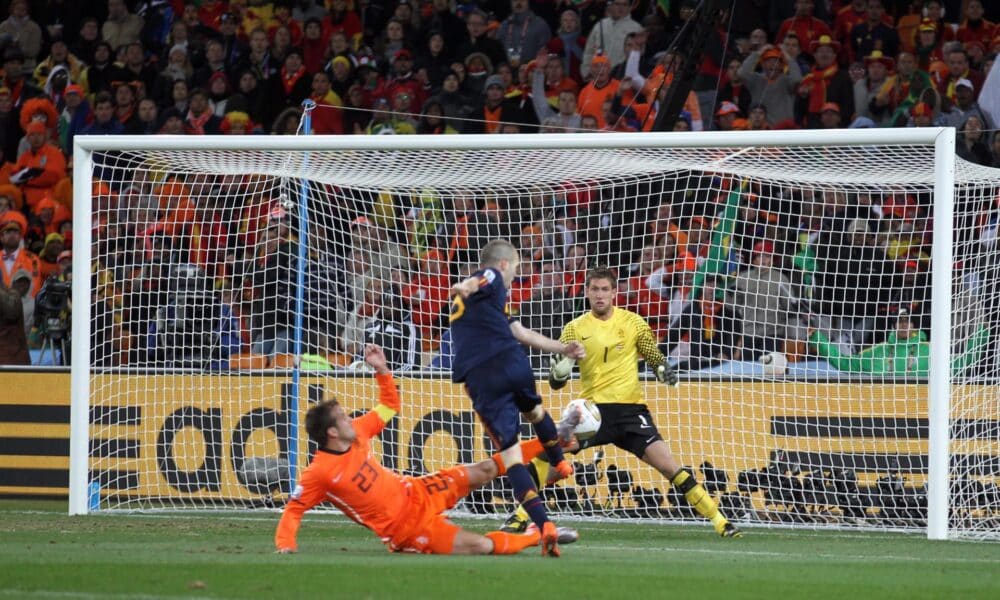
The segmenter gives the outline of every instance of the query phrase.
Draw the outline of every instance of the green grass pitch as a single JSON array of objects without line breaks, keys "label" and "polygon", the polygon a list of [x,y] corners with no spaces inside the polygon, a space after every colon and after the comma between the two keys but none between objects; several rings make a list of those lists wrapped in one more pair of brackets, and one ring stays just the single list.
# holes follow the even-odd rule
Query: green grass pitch
[{"label": "green grass pitch", "polygon": [[[402,598],[672,598],[698,600],[710,598],[841,598],[849,600],[899,598],[1000,598],[1000,544],[928,541],[917,535],[751,528],[742,540],[719,540],[709,527],[577,522],[581,542],[565,546],[562,559],[543,559],[534,548],[514,557],[444,557],[389,554],[369,532],[334,515],[308,514],[300,532],[300,554],[273,555],[271,541],[278,514],[241,512],[185,515],[170,513],[69,517],[64,502],[1,501],[0,514],[0,598]],[[477,532],[495,526],[496,521],[470,520],[462,523]]]}]

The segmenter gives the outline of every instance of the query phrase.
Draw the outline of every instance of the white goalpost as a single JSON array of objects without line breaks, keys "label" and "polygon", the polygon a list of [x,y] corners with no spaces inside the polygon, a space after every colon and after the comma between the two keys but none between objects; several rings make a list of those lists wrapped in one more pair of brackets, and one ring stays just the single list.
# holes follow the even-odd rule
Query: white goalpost
[{"label": "white goalpost", "polygon": [[[954,128],[625,134],[413,136],[76,136],[74,152],[74,202],[70,514],[131,510],[280,507],[314,448],[303,427],[308,405],[332,396],[357,413],[375,404],[376,388],[358,352],[366,341],[386,346],[404,405],[374,446],[386,465],[412,475],[485,457],[490,448],[461,386],[450,383],[449,284],[474,270],[479,248],[491,238],[511,239],[522,251],[522,270],[510,289],[511,313],[533,328],[557,338],[563,325],[588,309],[582,285],[586,269],[606,265],[618,274],[618,304],[645,317],[681,378],[681,386],[667,389],[644,372],[643,392],[667,445],[718,500],[729,517],[740,524],[923,531],[932,539],[1000,539],[1000,362],[996,358],[1000,316],[1000,171],[956,160]],[[551,511],[561,516],[662,522],[696,519],[662,477],[622,450],[610,446],[574,454],[576,477],[544,493]],[[458,510],[503,519],[511,496],[502,480],[466,498]],[[581,392],[576,376],[559,392],[547,389],[544,356],[530,354],[544,401],[554,415]]]}]

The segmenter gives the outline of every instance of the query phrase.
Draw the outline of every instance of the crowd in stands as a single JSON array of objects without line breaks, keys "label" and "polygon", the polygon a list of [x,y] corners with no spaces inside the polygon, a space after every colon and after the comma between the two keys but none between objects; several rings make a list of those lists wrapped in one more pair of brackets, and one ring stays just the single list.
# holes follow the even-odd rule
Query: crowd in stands
[{"label": "crowd in stands", "polygon": [[[698,7],[697,2],[527,0],[399,1],[109,0],[105,3],[12,0],[0,30],[3,78],[0,88],[0,243],[3,249],[2,295],[22,300],[21,321],[0,320],[0,332],[21,330],[23,343],[0,353],[0,363],[25,363],[27,351],[45,341],[45,324],[31,317],[39,291],[49,281],[70,279],[72,139],[78,134],[287,134],[299,130],[303,100],[313,99],[312,130],[316,134],[507,133],[652,130],[663,95],[685,59],[672,44]],[[793,357],[831,348],[847,356],[885,340],[901,310],[918,331],[928,332],[926,298],[902,296],[923,289],[929,251],[928,198],[855,195],[814,197],[801,190],[756,190],[750,196],[773,199],[742,210],[731,267],[696,283],[692,273],[707,259],[723,196],[675,197],[679,190],[661,189],[630,205],[618,193],[560,194],[561,216],[539,217],[549,198],[449,197],[438,221],[405,216],[431,213],[416,200],[400,201],[397,219],[375,214],[369,198],[326,223],[328,234],[311,247],[305,326],[319,365],[334,352],[351,358],[366,339],[380,335],[397,365],[420,366],[422,353],[447,366],[447,283],[473,263],[475,240],[503,237],[516,241],[529,259],[511,301],[532,327],[554,335],[562,324],[556,317],[582,310],[582,279],[586,266],[608,261],[620,271],[623,305],[641,311],[656,329],[668,354],[693,368],[780,350]],[[1000,4],[973,0],[740,0],[721,16],[709,36],[676,130],[870,127],[955,126],[959,156],[981,165],[1000,166],[999,125],[976,103],[1000,45]],[[97,210],[110,216],[97,227],[103,262],[95,279],[100,359],[112,364],[158,363],[215,368],[237,354],[271,357],[289,353],[294,317],[290,308],[297,232],[281,205],[257,196],[249,182],[224,178],[129,184],[120,173],[94,185]],[[219,304],[203,332],[173,327],[207,299]],[[854,303],[819,295],[816,309],[795,304],[811,290],[869,290]],[[171,355],[172,343],[215,348],[210,356]],[[996,232],[989,212],[969,231]],[[692,286],[699,286],[701,301],[688,303]],[[104,281],[126,281],[130,290],[103,285]]]}]

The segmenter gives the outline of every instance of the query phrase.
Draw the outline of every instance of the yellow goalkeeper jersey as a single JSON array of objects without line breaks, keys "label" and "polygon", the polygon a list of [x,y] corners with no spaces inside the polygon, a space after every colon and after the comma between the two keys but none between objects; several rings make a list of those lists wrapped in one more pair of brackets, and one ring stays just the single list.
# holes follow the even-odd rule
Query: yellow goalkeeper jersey
[{"label": "yellow goalkeeper jersey", "polygon": [[581,396],[597,403],[645,403],[640,383],[637,363],[640,357],[644,358],[650,367],[658,366],[665,359],[657,346],[656,338],[643,318],[636,313],[614,306],[610,320],[600,320],[589,311],[565,325],[559,338],[562,343],[577,341],[583,344],[586,350],[586,358],[576,361],[580,371],[582,390]]}]

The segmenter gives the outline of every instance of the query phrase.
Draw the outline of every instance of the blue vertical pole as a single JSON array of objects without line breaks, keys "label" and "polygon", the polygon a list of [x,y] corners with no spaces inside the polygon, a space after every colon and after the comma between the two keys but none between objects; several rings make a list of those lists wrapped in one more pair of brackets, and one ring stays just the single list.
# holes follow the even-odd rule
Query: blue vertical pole
[{"label": "blue vertical pole", "polygon": [[[309,222],[308,202],[309,194],[309,180],[302,176],[300,189],[299,208],[299,238],[298,242],[293,339],[293,353],[295,357],[290,396],[290,404],[288,417],[288,441],[289,487],[287,491],[291,493],[296,485],[299,437],[299,413],[303,324],[305,308],[305,295]],[[302,135],[311,135],[311,112],[317,106],[312,99],[303,100]],[[307,167],[309,155],[307,151],[303,158],[303,166]]]}]

